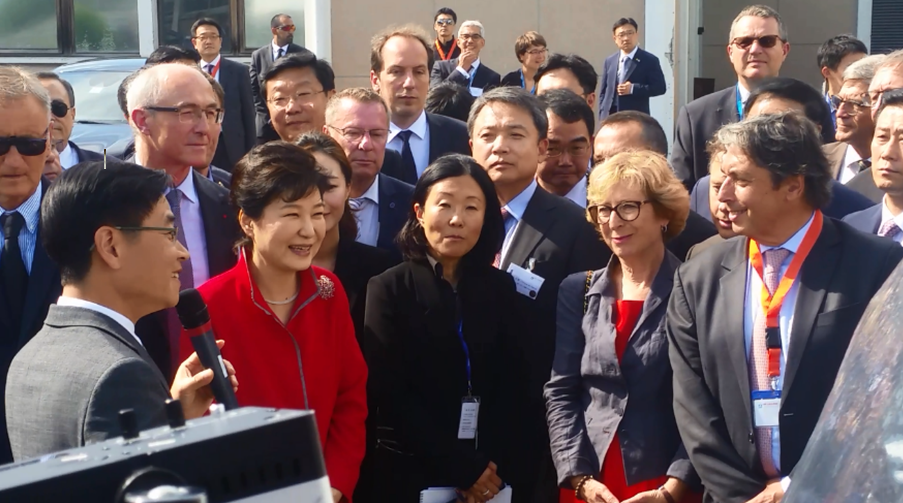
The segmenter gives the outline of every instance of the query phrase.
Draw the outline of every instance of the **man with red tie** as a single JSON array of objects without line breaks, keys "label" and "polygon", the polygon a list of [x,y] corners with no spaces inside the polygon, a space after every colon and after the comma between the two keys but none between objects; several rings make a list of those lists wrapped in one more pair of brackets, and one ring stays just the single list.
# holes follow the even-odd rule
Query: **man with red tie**
[{"label": "man with red tie", "polygon": [[725,177],[717,195],[719,203],[729,217],[733,230],[746,238],[726,240],[701,253],[702,260],[689,260],[678,269],[668,311],[668,333],[674,380],[675,418],[688,454],[706,489],[705,501],[728,503],[759,503],[780,501],[790,482],[788,476],[796,465],[821,413],[851,338],[865,307],[903,256],[903,248],[890,241],[860,233],[848,225],[823,216],[821,209],[829,202],[832,173],[820,146],[819,132],[812,122],[793,112],[753,117],[718,130],[715,138],[725,147],[720,168]]}]

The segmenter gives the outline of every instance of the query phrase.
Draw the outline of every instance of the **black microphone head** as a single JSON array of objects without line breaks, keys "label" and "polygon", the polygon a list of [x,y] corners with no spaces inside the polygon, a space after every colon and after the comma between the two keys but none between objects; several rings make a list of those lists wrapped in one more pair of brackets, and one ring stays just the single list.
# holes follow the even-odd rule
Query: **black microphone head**
[{"label": "black microphone head", "polygon": [[183,328],[192,329],[202,326],[210,320],[206,304],[198,291],[194,287],[180,292],[178,304],[176,306],[176,310]]}]

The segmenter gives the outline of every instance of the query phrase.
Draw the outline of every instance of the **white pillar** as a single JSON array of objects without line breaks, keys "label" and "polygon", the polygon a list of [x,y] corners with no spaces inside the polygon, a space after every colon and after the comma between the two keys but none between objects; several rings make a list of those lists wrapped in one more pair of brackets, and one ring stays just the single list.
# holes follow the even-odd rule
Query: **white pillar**
[{"label": "white pillar", "polygon": [[157,46],[158,34],[157,4],[156,0],[132,0],[137,2],[138,27],[139,43],[139,53],[141,57],[146,58],[150,55]]},{"label": "white pillar", "polygon": [[872,9],[872,0],[858,0],[857,24],[856,31],[856,37],[863,41],[867,48],[871,49]]},{"label": "white pillar", "polygon": [[645,21],[646,25],[643,29],[645,36],[645,42],[644,49],[658,57],[664,74],[666,85],[666,94],[650,99],[650,113],[663,127],[670,145],[672,141],[674,125],[675,107],[675,86],[674,45],[676,0],[645,0]]},{"label": "white pillar", "polygon": [[331,62],[331,0],[304,0],[305,15],[304,13],[306,47],[317,55],[317,57]]}]

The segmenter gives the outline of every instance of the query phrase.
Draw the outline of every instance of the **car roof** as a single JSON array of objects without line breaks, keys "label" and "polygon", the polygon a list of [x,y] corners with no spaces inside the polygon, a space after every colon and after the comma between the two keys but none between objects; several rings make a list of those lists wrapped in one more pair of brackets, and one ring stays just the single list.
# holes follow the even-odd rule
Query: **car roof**
[{"label": "car roof", "polygon": [[132,72],[144,66],[145,58],[121,58],[119,59],[98,59],[63,65],[53,70],[57,73],[92,71],[123,71]]}]

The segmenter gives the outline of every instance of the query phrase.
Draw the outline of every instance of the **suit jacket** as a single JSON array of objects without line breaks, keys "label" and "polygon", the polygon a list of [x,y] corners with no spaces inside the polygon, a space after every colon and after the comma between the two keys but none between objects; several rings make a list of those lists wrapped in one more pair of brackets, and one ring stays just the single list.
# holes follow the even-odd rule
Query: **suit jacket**
[{"label": "suit jacket", "polygon": [[[278,137],[270,124],[270,117],[262,91],[264,77],[274,63],[272,47],[272,42],[252,52],[249,72],[252,95],[256,112],[256,135],[258,139],[270,139],[274,136]],[[286,54],[305,52],[310,52],[305,48],[293,43],[286,48]]]},{"label": "suit jacket", "polygon": [[[471,152],[466,124],[459,120],[441,115],[425,112],[429,130],[428,140],[429,144],[429,163],[433,162],[438,158],[447,154],[455,153],[470,156]],[[385,159],[380,173],[384,174],[412,185],[416,184],[418,177],[416,172],[405,170],[403,166],[401,154],[391,149],[386,149]]]},{"label": "suit jacket", "polygon": [[704,251],[707,250],[717,244],[726,240],[726,239],[717,234],[704,241],[693,246],[687,253],[686,260],[690,260],[695,257],[699,255]]},{"label": "suit jacket", "polygon": [[398,263],[395,256],[391,252],[355,241],[353,236],[341,236],[336,254],[334,274],[338,277],[348,298],[352,319],[359,344],[363,333],[363,328],[367,287],[369,280],[373,277],[380,274]]},{"label": "suit jacket", "polygon": [[[670,161],[676,176],[683,182],[689,191],[698,179],[707,176],[709,157],[705,150],[706,144],[721,126],[740,121],[740,115],[737,109],[737,87],[735,86],[704,96],[689,103],[680,109],[675,125],[675,132]],[[829,112],[820,122],[823,143],[830,143],[834,141],[834,127]]]},{"label": "suit jacket", "polygon": [[456,70],[458,63],[458,57],[447,61],[438,60],[434,62],[430,77],[430,85],[434,86],[446,81],[452,82],[468,88],[472,87],[481,89],[485,92],[501,85],[501,76],[481,61],[474,74],[472,83],[467,76]]},{"label": "suit jacket", "polygon": [[378,176],[378,188],[379,206],[378,211],[379,231],[377,247],[391,252],[398,262],[402,256],[395,240],[407,220],[413,196],[413,186],[388,176]]},{"label": "suit jacket", "polygon": [[[203,177],[195,170],[191,170],[195,186],[197,191],[207,246],[207,259],[210,279],[232,268],[238,259],[232,248],[241,235],[236,212],[229,201],[229,190]],[[173,342],[178,342],[178,334],[170,334],[167,321],[167,311],[163,310],[146,316],[140,319],[136,325],[136,332],[155,363],[167,378],[171,379],[177,369],[172,367],[172,359],[178,355],[178,345],[173,346]]]},{"label": "suit jacket", "polygon": [[[752,420],[747,350],[743,333],[747,271],[747,238],[735,238],[711,247],[700,260],[689,260],[678,269],[668,309],[668,333],[674,380],[674,408],[680,435],[706,490],[705,502],[744,503],[763,490],[767,481],[756,445]],[[860,233],[843,222],[825,218],[823,228],[800,272],[792,338],[789,344],[780,411],[781,473],[790,474],[797,463],[816,424],[856,326],[870,300],[903,256],[903,249],[896,243]]]},{"label": "suit jacket", "polygon": [[145,350],[124,327],[105,315],[84,308],[52,305],[44,327],[19,353],[10,366],[5,396],[7,426],[15,460],[19,461],[100,441],[121,435],[118,419],[119,410],[131,409],[135,411],[140,431],[166,423],[164,403],[170,396],[166,380]]},{"label": "suit jacket", "polygon": [[840,141],[823,145],[822,149],[829,162],[835,179],[839,179],[841,173],[844,168],[844,161],[848,144]]},{"label": "suit jacket", "polygon": [[875,204],[882,202],[885,193],[876,187],[870,167],[862,171],[847,182],[846,187],[862,195]]},{"label": "suit jacket", "polygon": [[599,114],[600,120],[605,119],[611,110],[621,111],[634,110],[649,114],[650,110],[649,101],[650,97],[663,95],[666,91],[666,83],[659,59],[654,55],[638,47],[634,58],[627,61],[626,66],[626,80],[633,84],[633,91],[630,95],[618,96],[617,89],[621,53],[619,50],[605,59],[601,77],[598,95],[599,99]]},{"label": "suit jacket", "polygon": [[[500,81],[500,87],[518,87],[523,88],[522,74],[520,68],[504,75]],[[527,89],[528,92],[532,90]]]},{"label": "suit jacket", "polygon": [[869,234],[877,234],[882,222],[883,203],[879,203],[869,208],[850,214],[843,218],[844,222],[862,232]]},{"label": "suit jacket", "polygon": [[694,211],[690,211],[686,221],[685,227],[681,233],[666,243],[666,247],[668,251],[682,261],[687,255],[690,249],[699,243],[704,241],[717,234],[717,230],[711,220],[699,215]]},{"label": "suit jacket", "polygon": [[[94,161],[102,161],[104,157],[102,153],[98,153],[90,150],[81,149],[78,145],[69,140],[68,145],[76,155],[79,163],[83,162]],[[108,159],[116,160],[113,156],[108,156]]]},{"label": "suit jacket", "polygon": [[220,83],[225,91],[224,116],[221,134],[214,163],[230,172],[239,159],[245,155],[257,142],[255,103],[248,67],[244,64],[221,57],[218,74]]},{"label": "suit jacket", "polygon": [[[594,272],[588,286],[586,271],[570,275],[561,284],[558,302],[556,347],[550,382],[545,387],[545,396],[548,406],[547,414],[553,457],[558,474],[558,484],[570,489],[570,477],[600,473],[608,449],[620,449],[624,462],[626,481],[628,485],[668,475],[695,485],[698,481],[678,434],[672,403],[671,374],[665,330],[667,302],[671,292],[674,273],[682,261],[667,251],[643,305],[643,311],[629,338],[628,347],[620,361],[615,350],[617,334],[613,312],[617,296],[609,276],[610,267],[619,260],[613,256],[608,267]],[[616,432],[620,443],[612,445]]]},{"label": "suit jacket", "polygon": [[228,190],[231,190],[231,173],[227,171],[211,165],[209,168],[213,178],[213,181],[217,184]]}]

